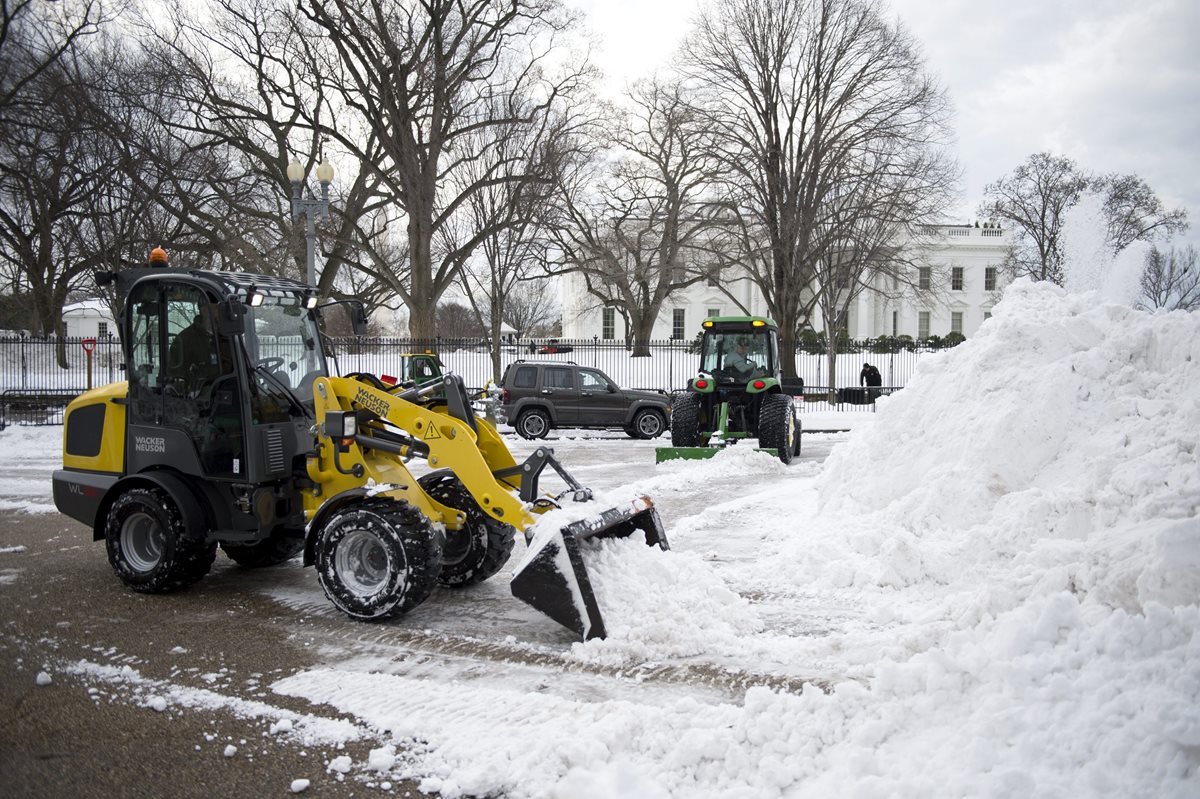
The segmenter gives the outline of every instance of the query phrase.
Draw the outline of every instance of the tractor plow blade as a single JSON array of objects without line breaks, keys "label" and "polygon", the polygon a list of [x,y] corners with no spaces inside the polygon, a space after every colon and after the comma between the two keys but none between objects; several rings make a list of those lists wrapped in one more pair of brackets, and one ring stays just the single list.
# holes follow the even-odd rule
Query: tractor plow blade
[{"label": "tractor plow blade", "polygon": [[607,633],[585,562],[586,552],[582,542],[590,538],[623,538],[638,533],[644,534],[647,545],[670,549],[656,509],[648,498],[643,497],[626,508],[611,508],[598,515],[570,523],[555,531],[541,531],[535,536],[523,561],[516,568],[511,584],[512,594],[574,632],[583,640],[606,637]]},{"label": "tractor plow blade", "polygon": [[[662,447],[656,449],[656,463],[661,463],[665,461],[681,459],[701,460],[715,457],[725,447]],[[774,448],[755,448],[754,451],[767,453],[778,458],[778,451]]]}]

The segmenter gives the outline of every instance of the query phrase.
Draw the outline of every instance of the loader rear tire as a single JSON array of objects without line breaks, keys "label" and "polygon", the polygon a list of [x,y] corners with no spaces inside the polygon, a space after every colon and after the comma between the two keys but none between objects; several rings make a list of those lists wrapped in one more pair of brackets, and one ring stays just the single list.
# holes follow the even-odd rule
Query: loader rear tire
[{"label": "loader rear tire", "polygon": [[451,474],[433,473],[420,479],[421,486],[428,494],[439,502],[462,511],[466,514],[466,524],[460,531],[447,530],[438,582],[443,587],[453,589],[462,588],[482,582],[494,575],[507,563],[513,548],[516,531],[514,527],[494,519],[483,511],[458,478]]},{"label": "loader rear tire", "polygon": [[118,497],[111,506],[105,522],[106,549],[110,564],[122,582],[133,590],[144,593],[162,593],[177,590],[195,583],[208,573],[215,559],[216,544],[189,535],[184,525],[182,513],[167,492],[156,488],[133,488]]},{"label": "loader rear tire", "polygon": [[794,455],[797,434],[792,397],[781,394],[768,394],[763,396],[759,414],[758,427],[759,446],[763,448],[772,448],[777,450],[779,459],[786,464],[790,463]]},{"label": "loader rear tire", "polygon": [[685,393],[677,396],[672,405],[671,419],[670,423],[671,441],[673,447],[693,447],[702,446],[699,424],[700,400],[698,395],[691,393]]},{"label": "loader rear tire", "polygon": [[333,513],[318,535],[316,546],[316,564],[318,579],[326,595],[335,606],[354,619],[368,621],[387,619],[412,610],[426,600],[435,588],[441,557],[443,538],[420,511],[408,503],[380,499],[356,502]]},{"label": "loader rear tire", "polygon": [[258,568],[281,564],[298,555],[304,549],[304,539],[302,534],[298,536],[287,536],[276,533],[268,538],[253,544],[243,544],[221,543],[221,548],[230,559],[244,568]]}]

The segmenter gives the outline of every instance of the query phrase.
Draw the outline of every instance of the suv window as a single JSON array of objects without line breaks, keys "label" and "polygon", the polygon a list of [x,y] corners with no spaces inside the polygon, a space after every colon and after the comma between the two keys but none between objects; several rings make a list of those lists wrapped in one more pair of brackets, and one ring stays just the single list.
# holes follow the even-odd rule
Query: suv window
[{"label": "suv window", "polygon": [[586,370],[580,370],[579,375],[580,375],[581,389],[587,391],[607,391],[609,383],[605,377],[598,372]]},{"label": "suv window", "polygon": [[546,367],[543,379],[543,388],[552,388],[569,389],[573,387],[572,370],[568,368],[560,367]]},{"label": "suv window", "polygon": [[536,386],[537,374],[537,368],[530,366],[517,367],[514,377],[513,385],[517,388],[533,388]]}]

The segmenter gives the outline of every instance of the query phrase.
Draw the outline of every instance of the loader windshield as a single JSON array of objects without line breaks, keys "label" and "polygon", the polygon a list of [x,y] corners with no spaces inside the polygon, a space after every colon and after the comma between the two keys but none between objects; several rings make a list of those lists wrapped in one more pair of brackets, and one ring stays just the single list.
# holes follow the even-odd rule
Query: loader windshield
[{"label": "loader windshield", "polygon": [[261,305],[249,308],[252,334],[247,336],[247,348],[255,369],[254,378],[267,395],[278,394],[286,387],[300,402],[311,403],[313,396],[313,384],[316,378],[328,374],[324,353],[315,320],[311,311],[304,308],[299,297],[267,297]]}]

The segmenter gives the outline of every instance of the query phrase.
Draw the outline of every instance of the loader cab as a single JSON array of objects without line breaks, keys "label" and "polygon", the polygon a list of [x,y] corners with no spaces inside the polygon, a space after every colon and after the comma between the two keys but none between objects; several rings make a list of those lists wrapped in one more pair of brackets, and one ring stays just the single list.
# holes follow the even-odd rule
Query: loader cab
[{"label": "loader cab", "polygon": [[316,378],[328,374],[315,314],[303,284],[260,286],[247,282],[254,277],[228,273],[176,272],[167,275],[161,271],[130,286],[122,321],[128,368],[128,434],[126,438],[127,472],[166,468],[219,480],[259,483],[282,478],[291,473],[291,460],[301,448],[313,413],[313,385]]}]

